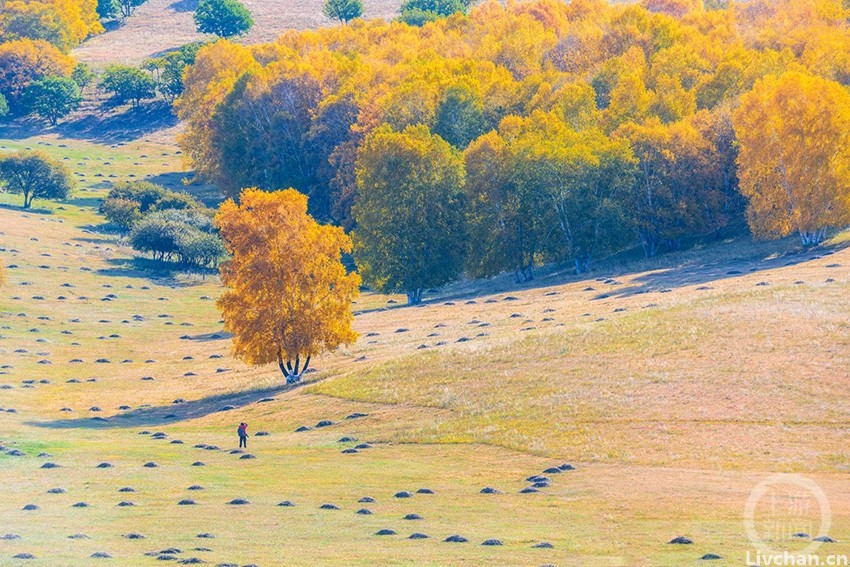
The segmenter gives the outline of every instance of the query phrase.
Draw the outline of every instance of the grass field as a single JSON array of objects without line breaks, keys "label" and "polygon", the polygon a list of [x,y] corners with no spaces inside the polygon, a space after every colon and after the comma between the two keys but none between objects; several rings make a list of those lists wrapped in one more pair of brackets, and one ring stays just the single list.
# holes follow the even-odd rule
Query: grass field
[{"label": "grass field", "polygon": [[[90,39],[73,52],[77,58],[99,69],[111,63],[139,64],[145,59],[190,42],[210,38],[196,32],[193,16],[197,0],[148,0],[118,28]],[[244,0],[244,5],[250,10],[255,23],[251,31],[241,41],[251,44],[256,43],[273,42],[284,29],[306,29],[332,25],[332,21],[322,15],[323,0],[300,0],[296,2],[279,0]],[[365,0],[364,5],[364,18],[391,18],[396,15],[402,0]]]},{"label": "grass field", "polygon": [[[742,565],[752,545],[744,529],[744,505],[754,488],[772,472],[802,472],[822,489],[830,504],[832,543],[823,544],[820,553],[850,553],[849,443],[850,255],[844,234],[822,249],[800,252],[793,241],[754,244],[742,239],[618,267],[605,265],[585,280],[545,269],[531,285],[516,287],[507,279],[460,283],[431,293],[422,307],[406,308],[400,298],[367,293],[357,301],[359,342],[318,360],[306,386],[288,390],[275,368],[250,368],[231,358],[213,300],[221,291],[215,277],[146,271],[114,235],[99,232],[95,208],[111,180],[153,178],[181,186],[180,156],[169,145],[142,138],[123,145],[39,137],[0,141],[1,150],[39,147],[75,169],[81,187],[70,201],[21,212],[15,196],[0,195],[0,260],[9,267],[9,282],[0,292],[0,409],[0,437],[0,565],[88,565],[102,551],[120,565],[155,565],[161,557],[240,565],[691,565],[708,552],[724,557],[715,564]],[[576,470],[547,474],[549,486],[523,495],[527,477],[567,462]],[[248,459],[236,452],[235,426],[244,419],[252,429]],[[812,536],[821,535],[818,509],[793,517]],[[775,544],[801,547],[811,540],[775,536]],[[679,534],[693,539],[693,546],[666,543]],[[464,544],[442,542],[453,533],[470,540]],[[372,446],[351,454],[340,452],[364,442]],[[501,546],[482,546],[487,539],[500,539]],[[409,540],[414,531],[431,537]]]}]

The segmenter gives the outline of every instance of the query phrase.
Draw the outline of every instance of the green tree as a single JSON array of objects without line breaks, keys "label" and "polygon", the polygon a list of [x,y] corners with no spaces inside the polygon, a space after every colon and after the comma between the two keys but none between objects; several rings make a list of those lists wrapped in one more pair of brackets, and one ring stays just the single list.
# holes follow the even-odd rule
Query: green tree
[{"label": "green tree", "polygon": [[30,208],[35,198],[55,200],[66,198],[71,192],[73,188],[73,180],[70,170],[63,164],[51,158],[43,152],[25,152],[21,151],[6,155],[0,158],[0,178],[9,192],[23,195],[24,199],[23,208]]},{"label": "green tree", "polygon": [[5,96],[0,92],[0,121],[8,115],[10,110]]},{"label": "green tree", "polygon": [[514,128],[516,158],[515,169],[517,184],[524,193],[542,195],[551,206],[554,226],[560,236],[560,242],[553,243],[565,256],[573,261],[578,273],[586,272],[592,259],[617,251],[629,243],[633,235],[627,207],[627,200],[634,186],[636,161],[626,141],[609,139],[602,131],[595,129],[577,132],[552,114],[537,112]]},{"label": "green tree", "polygon": [[228,38],[245,34],[253,25],[253,19],[248,9],[238,0],[201,0],[193,16],[198,32],[214,34],[223,38]]},{"label": "green tree", "polygon": [[151,75],[136,67],[120,65],[110,65],[105,70],[100,82],[101,87],[106,91],[112,93],[112,101],[116,104],[125,104],[129,102],[135,107],[139,106],[142,100],[155,98],[156,94],[156,83]]},{"label": "green tree", "polygon": [[634,192],[631,207],[646,256],[654,256],[662,245],[670,249],[678,249],[683,238],[707,233],[718,229],[718,220],[725,202],[724,192],[725,182],[719,147],[706,138],[689,119],[665,125],[657,117],[640,124],[626,124],[618,130],[617,135],[628,139],[639,162],[638,186]]},{"label": "green tree", "polygon": [[514,137],[507,140],[495,131],[491,131],[472,142],[465,151],[467,201],[468,205],[467,220],[469,239],[467,258],[467,271],[474,277],[489,277],[504,271],[512,271],[516,283],[532,281],[535,262],[547,236],[551,231],[548,224],[551,208],[544,195],[538,192],[527,192],[528,184],[518,185]]},{"label": "green tree", "polygon": [[192,42],[166,54],[161,57],[147,60],[143,66],[155,73],[158,90],[166,100],[173,101],[183,93],[183,72],[186,68],[194,63],[197,52],[206,44],[203,42]]},{"label": "green tree", "polygon": [[464,168],[461,154],[440,137],[432,134],[425,125],[410,126],[397,133],[385,124],[372,132],[365,140],[359,152],[356,167],[359,195],[353,208],[353,214],[358,227],[354,232],[355,258],[367,282],[385,292],[406,292],[409,304],[420,303],[423,288],[438,286],[455,279],[461,272],[465,250]]},{"label": "green tree", "polygon": [[430,21],[449,16],[455,13],[466,13],[471,4],[471,0],[404,0],[401,6],[399,19],[407,24],[415,26],[420,26]]},{"label": "green tree", "polygon": [[101,20],[109,20],[116,19],[122,16],[122,4],[117,0],[98,0],[96,11]]},{"label": "green tree", "polygon": [[187,230],[178,242],[178,253],[182,262],[191,266],[204,267],[216,267],[221,260],[227,253],[224,243],[219,235],[196,230]]},{"label": "green tree", "polygon": [[156,211],[173,210],[190,210],[199,211],[204,208],[193,196],[183,192],[166,191],[156,203],[154,207]]},{"label": "green tree", "polygon": [[81,62],[76,64],[72,73],[71,77],[78,86],[81,92],[94,81],[96,77],[95,73],[91,71],[90,67],[85,63]]},{"label": "green tree", "polygon": [[439,135],[455,147],[462,150],[466,148],[472,140],[477,138],[489,129],[484,115],[483,104],[479,97],[463,86],[453,86],[447,89],[436,111],[436,122],[434,128],[434,133]]},{"label": "green tree", "polygon": [[21,40],[0,42],[0,91],[6,98],[12,113],[18,115],[23,111],[23,94],[27,86],[34,81],[50,76],[70,76],[74,66],[74,60],[60,51],[53,45],[43,40]]},{"label": "green tree", "polygon": [[79,107],[82,100],[79,85],[71,78],[54,76],[50,76],[31,83],[24,92],[25,107],[32,113],[49,121],[51,125],[56,125],[59,119],[64,117]]},{"label": "green tree", "polygon": [[153,260],[170,260],[178,253],[181,240],[190,230],[189,225],[175,220],[152,214],[134,224],[129,240],[132,247],[137,251],[151,253]]},{"label": "green tree", "polygon": [[362,0],[325,0],[323,8],[323,13],[326,17],[346,23],[353,19],[360,17],[363,13],[363,5]]}]

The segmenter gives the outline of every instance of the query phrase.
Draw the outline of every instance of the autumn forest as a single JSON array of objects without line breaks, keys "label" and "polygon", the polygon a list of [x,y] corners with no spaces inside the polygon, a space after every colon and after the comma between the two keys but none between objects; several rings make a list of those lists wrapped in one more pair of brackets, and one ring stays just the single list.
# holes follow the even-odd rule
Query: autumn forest
[{"label": "autumn forest", "polygon": [[236,198],[244,187],[274,189],[292,187],[308,195],[311,214],[352,231],[357,261],[367,282],[385,291],[412,291],[449,282],[464,271],[478,277],[511,270],[521,282],[533,277],[533,266],[544,261],[572,262],[581,273],[596,259],[638,245],[648,256],[680,247],[685,238],[722,233],[726,227],[747,225],[757,238],[799,235],[805,245],[818,244],[829,229],[850,223],[850,38],[847,5],[839,0],[719,2],[647,0],[641,4],[612,5],[600,0],[484,3],[469,12],[415,27],[399,22],[357,20],[338,27],[286,32],[276,43],[247,47],[223,40],[202,48],[185,77],[185,91],[176,106],[187,127],[180,142],[196,172]]}]

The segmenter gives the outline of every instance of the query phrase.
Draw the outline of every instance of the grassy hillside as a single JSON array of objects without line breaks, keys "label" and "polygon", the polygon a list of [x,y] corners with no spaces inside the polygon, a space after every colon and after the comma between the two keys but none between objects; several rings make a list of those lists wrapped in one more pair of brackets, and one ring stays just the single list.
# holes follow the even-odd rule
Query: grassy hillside
[{"label": "grassy hillside", "polygon": [[[192,17],[197,4],[196,0],[148,0],[121,26],[88,40],[72,53],[80,60],[98,68],[114,63],[139,64],[145,59],[190,42],[204,39],[204,35],[197,33]],[[333,23],[322,15],[323,0],[304,0],[299,2],[244,0],[244,5],[251,11],[255,24],[251,31],[243,40],[248,43],[260,43],[274,41],[284,29],[307,29],[329,25]],[[401,0],[367,0],[364,4],[364,18],[391,18],[397,15]]]},{"label": "grassy hillside", "polygon": [[[755,244],[740,239],[624,266],[603,266],[584,280],[548,268],[530,285],[516,287],[507,279],[465,282],[428,294],[423,307],[405,308],[401,298],[367,293],[357,301],[357,344],[320,359],[306,386],[288,390],[275,368],[250,368],[233,359],[213,300],[221,291],[215,278],[147,270],[115,236],[100,232],[95,208],[108,180],[169,176],[177,187],[183,175],[174,149],[142,139],[124,146],[30,137],[2,148],[38,147],[73,165],[82,187],[71,201],[22,212],[14,196],[0,195],[0,260],[11,269],[0,295],[0,471],[0,531],[21,537],[0,540],[0,564],[84,565],[95,552],[108,553],[116,564],[155,565],[168,547],[211,564],[306,565],[689,565],[708,552],[722,555],[720,564],[739,565],[752,547],[742,528],[743,505],[755,486],[773,471],[803,471],[823,489],[832,507],[831,537],[843,543],[850,533],[848,491],[848,369],[850,365],[850,251],[840,239],[821,249],[800,252],[793,241]],[[524,495],[528,477],[565,462],[577,469],[549,474],[549,486]],[[235,427],[243,419],[251,426],[250,458],[235,452]],[[847,543],[824,544],[823,553],[848,553]],[[694,539],[692,547],[666,544],[678,534]],[[467,543],[443,543],[452,533],[464,536]],[[372,446],[347,455],[341,451],[365,442]],[[480,545],[494,537],[502,546]],[[417,531],[429,539],[408,540]],[[36,560],[12,559],[23,552]],[[502,493],[481,494],[485,486]],[[374,535],[389,528],[397,535]]]}]

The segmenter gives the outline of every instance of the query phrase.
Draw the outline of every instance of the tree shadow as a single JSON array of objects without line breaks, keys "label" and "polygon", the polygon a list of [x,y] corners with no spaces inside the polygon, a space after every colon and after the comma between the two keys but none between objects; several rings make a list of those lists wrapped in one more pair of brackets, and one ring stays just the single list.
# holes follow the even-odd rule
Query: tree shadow
[{"label": "tree shadow", "polygon": [[76,206],[82,208],[86,208],[98,209],[103,199],[95,197],[75,197],[62,202],[71,205]]},{"label": "tree shadow", "polygon": [[220,331],[218,332],[208,333],[192,336],[187,336],[187,340],[191,340],[195,341],[206,342],[220,340],[226,340],[232,338],[233,334],[226,331]]},{"label": "tree shadow", "polygon": [[174,172],[166,172],[155,175],[147,176],[144,180],[152,183],[166,187],[173,190],[183,191],[184,181],[185,177],[191,177],[192,173],[184,172],[172,171]]},{"label": "tree shadow", "polygon": [[[537,268],[533,281],[516,283],[511,274],[504,273],[485,280],[471,280],[449,284],[437,290],[427,290],[420,305],[412,306],[402,303],[357,310],[355,316],[372,312],[474,300],[505,294],[504,300],[511,300],[511,293],[549,288],[571,283],[584,283],[596,293],[588,298],[596,300],[657,292],[664,293],[682,287],[707,285],[712,282],[812,261],[849,247],[850,243],[803,248],[795,236],[775,241],[753,242],[748,235],[739,235],[720,243],[707,238],[691,249],[663,254],[645,259],[638,248],[617,255],[594,264],[590,273],[577,274],[570,263],[550,264]],[[616,278],[628,278],[632,281],[625,287],[613,287],[621,284]]]},{"label": "tree shadow", "polygon": [[113,277],[111,276],[145,279],[173,287],[191,287],[203,282],[189,282],[177,279],[176,275],[193,273],[205,276],[213,276],[218,274],[217,270],[210,268],[188,270],[185,265],[135,256],[127,258],[112,258],[105,260],[111,267],[96,269],[95,273],[102,276]]},{"label": "tree shadow", "polygon": [[97,143],[110,144],[133,141],[157,131],[174,127],[179,121],[172,111],[169,103],[162,100],[155,100],[134,108],[119,108],[111,107],[106,104],[97,106],[90,111],[78,113],[54,127],[50,127],[43,121],[30,117],[22,118],[3,124],[0,128],[0,138],[17,140],[48,134],[54,134],[62,138],[81,140]]},{"label": "tree shadow", "polygon": [[0,204],[0,209],[3,209],[23,213],[27,213],[43,215],[53,215],[54,213],[53,209],[41,208],[25,208],[22,206],[13,205],[9,204]]},{"label": "tree shadow", "polygon": [[64,137],[100,143],[111,143],[132,141],[157,131],[173,127],[178,124],[178,120],[171,110],[171,105],[164,101],[157,100],[134,108],[130,108],[118,113],[108,111],[101,114],[86,114],[75,120],[64,123],[56,129]]},{"label": "tree shadow", "polygon": [[[820,246],[816,248],[791,248],[768,255],[760,254],[747,257],[724,258],[706,262],[695,260],[674,266],[650,271],[633,278],[629,286],[599,294],[593,299],[602,299],[612,297],[621,297],[655,292],[664,293],[683,287],[696,286],[707,286],[713,282],[737,278],[756,273],[803,264],[820,259],[846,247],[846,245]],[[766,281],[755,285],[769,285],[770,281]]]},{"label": "tree shadow", "polygon": [[27,425],[50,429],[109,429],[133,427],[166,425],[193,419],[201,418],[213,413],[225,411],[233,411],[254,403],[260,403],[267,398],[297,389],[308,382],[292,384],[283,384],[272,387],[212,396],[182,403],[159,406],[142,407],[105,418],[84,418],[42,421],[28,421]]},{"label": "tree shadow", "polygon": [[198,0],[178,0],[169,5],[169,8],[179,13],[184,12],[194,12],[198,5]]}]

